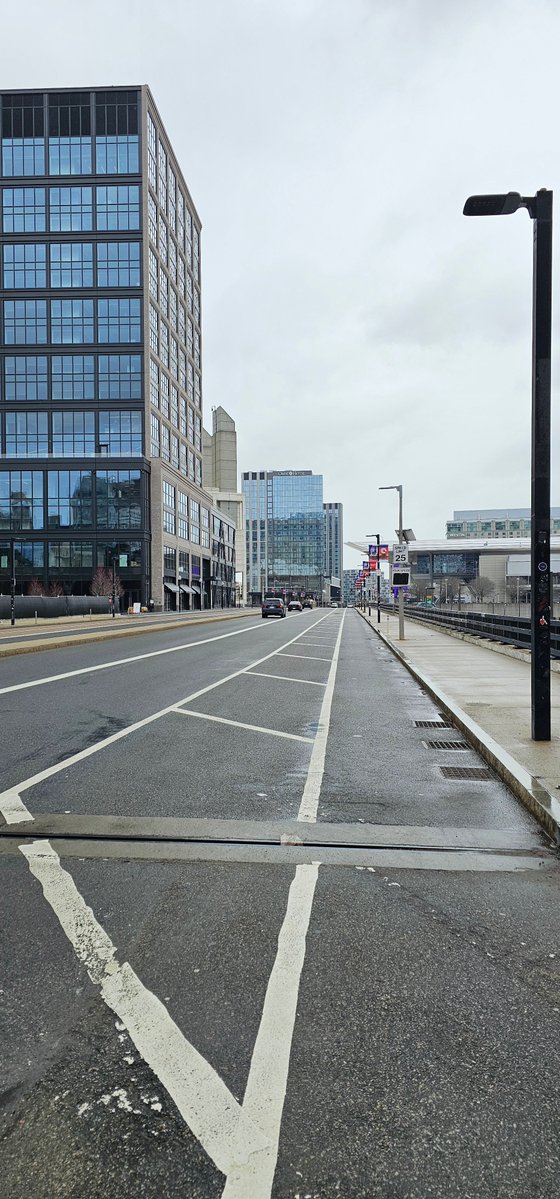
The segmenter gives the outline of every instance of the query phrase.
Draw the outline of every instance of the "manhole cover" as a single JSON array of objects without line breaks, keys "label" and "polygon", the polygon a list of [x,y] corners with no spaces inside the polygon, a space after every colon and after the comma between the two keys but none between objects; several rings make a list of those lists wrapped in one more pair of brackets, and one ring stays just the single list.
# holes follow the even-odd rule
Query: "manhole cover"
[{"label": "manhole cover", "polygon": [[465,751],[469,749],[468,744],[463,741],[457,740],[449,741],[435,740],[433,741],[426,741],[422,743],[428,748],[448,751],[449,750],[456,750]]},{"label": "manhole cover", "polygon": [[454,727],[450,721],[442,720],[414,720],[414,726],[418,728],[428,728],[441,729]]},{"label": "manhole cover", "polygon": [[489,780],[493,777],[489,769],[485,768],[445,766],[439,766],[442,776],[446,778],[469,780]]}]

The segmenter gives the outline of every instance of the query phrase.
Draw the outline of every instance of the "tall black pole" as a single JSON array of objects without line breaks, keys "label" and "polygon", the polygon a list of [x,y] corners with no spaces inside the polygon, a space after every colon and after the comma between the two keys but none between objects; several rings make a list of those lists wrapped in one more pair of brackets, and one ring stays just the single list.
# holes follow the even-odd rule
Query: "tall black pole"
[{"label": "tall black pole", "polygon": [[377,550],[377,623],[379,624],[381,619],[380,612],[380,561],[379,557],[380,535],[379,533],[376,534]]},{"label": "tall black pole", "polygon": [[15,571],[15,546],[13,538],[11,542],[10,582],[10,601],[11,625],[15,626],[15,588],[16,584]]},{"label": "tall black pole", "polygon": [[552,214],[553,192],[542,188],[535,196],[531,213],[534,220],[533,289],[532,404],[531,509],[531,684],[532,739],[542,741],[551,739],[550,686],[550,629],[551,607],[550,546],[550,441],[551,419],[551,320],[552,298]]}]

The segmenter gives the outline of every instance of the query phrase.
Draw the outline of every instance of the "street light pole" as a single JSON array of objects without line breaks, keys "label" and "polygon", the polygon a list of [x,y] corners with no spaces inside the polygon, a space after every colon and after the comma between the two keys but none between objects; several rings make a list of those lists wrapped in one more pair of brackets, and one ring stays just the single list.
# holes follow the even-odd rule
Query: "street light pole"
[{"label": "street light pole", "polygon": [[115,618],[116,590],[116,560],[114,552],[112,558],[112,618]]},{"label": "street light pole", "polygon": [[16,585],[15,568],[15,545],[14,540],[12,537],[11,542],[10,582],[10,602],[11,626],[15,626],[15,589]]},{"label": "street light pole", "polygon": [[[397,490],[399,495],[399,509],[398,530],[399,544],[403,543],[403,485],[391,485],[378,488],[381,490]],[[398,602],[399,632],[398,638],[401,642],[405,639],[404,628],[404,591],[402,587],[398,587]]]},{"label": "street light pole", "polygon": [[550,495],[551,359],[552,261],[552,226],[553,192],[543,188],[532,197],[523,197],[518,193],[469,197],[463,211],[466,216],[511,214],[522,207],[527,209],[533,222],[533,275],[531,509],[531,708],[532,740],[551,740],[550,656],[551,583],[550,564]]}]

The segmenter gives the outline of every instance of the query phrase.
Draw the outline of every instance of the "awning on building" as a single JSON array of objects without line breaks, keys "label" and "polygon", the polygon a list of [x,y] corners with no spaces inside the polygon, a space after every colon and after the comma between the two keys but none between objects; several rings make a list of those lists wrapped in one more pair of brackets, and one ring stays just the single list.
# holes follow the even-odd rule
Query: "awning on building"
[{"label": "awning on building", "polygon": [[195,594],[200,595],[200,587],[196,585],[193,582],[192,590]]},{"label": "awning on building", "polygon": [[194,593],[193,589],[189,586],[183,583],[182,582],[179,586],[181,591],[182,591],[187,594],[194,594]]},{"label": "awning on building", "polygon": [[168,582],[164,580],[164,587],[174,593],[178,593],[179,587],[174,583]]}]

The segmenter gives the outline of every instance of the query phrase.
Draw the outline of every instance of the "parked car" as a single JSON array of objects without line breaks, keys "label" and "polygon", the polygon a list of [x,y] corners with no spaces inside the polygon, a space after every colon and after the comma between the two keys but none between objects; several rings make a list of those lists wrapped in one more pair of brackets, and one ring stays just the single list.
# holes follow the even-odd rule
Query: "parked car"
[{"label": "parked car", "polygon": [[261,607],[262,619],[271,616],[286,617],[286,609],[282,598],[270,597],[264,600]]},{"label": "parked car", "polygon": [[303,608],[302,607],[302,603],[296,599],[292,599],[288,604],[288,612],[295,611],[302,612]]}]

